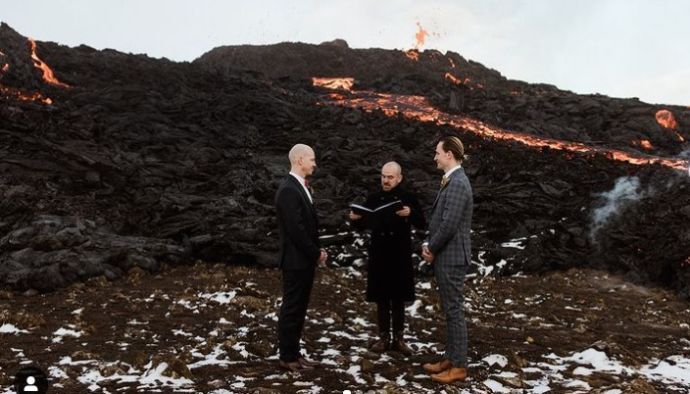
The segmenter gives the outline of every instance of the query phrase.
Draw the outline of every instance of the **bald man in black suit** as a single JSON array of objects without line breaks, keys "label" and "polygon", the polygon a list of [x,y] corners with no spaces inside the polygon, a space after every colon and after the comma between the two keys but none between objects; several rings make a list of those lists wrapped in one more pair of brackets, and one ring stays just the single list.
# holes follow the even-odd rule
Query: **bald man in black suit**
[{"label": "bald man in black suit", "polygon": [[291,167],[290,174],[285,177],[278,189],[275,201],[280,233],[280,250],[279,265],[282,270],[283,284],[283,297],[279,315],[278,332],[280,359],[279,364],[281,368],[293,371],[312,369],[320,363],[308,360],[300,353],[300,340],[317,264],[324,265],[327,258],[325,250],[320,248],[318,233],[318,224],[316,212],[306,178],[313,173],[316,166],[315,154],[312,148],[303,144],[297,144],[289,152]]}]

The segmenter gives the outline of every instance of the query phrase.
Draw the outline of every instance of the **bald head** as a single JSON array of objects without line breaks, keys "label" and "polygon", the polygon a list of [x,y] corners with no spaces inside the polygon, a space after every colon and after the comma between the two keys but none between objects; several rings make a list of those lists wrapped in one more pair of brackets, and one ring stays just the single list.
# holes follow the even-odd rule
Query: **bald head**
[{"label": "bald head", "polygon": [[315,155],[313,150],[310,146],[303,144],[296,144],[291,149],[288,155],[291,166],[291,171],[302,177],[308,176],[312,174],[316,166]]},{"label": "bald head", "polygon": [[395,161],[391,161],[387,163],[382,167],[382,172],[386,171],[387,172],[392,172],[399,175],[402,175],[402,169],[400,165],[396,162]]},{"label": "bald head", "polygon": [[392,161],[387,163],[382,167],[381,172],[381,183],[383,191],[389,191],[395,188],[402,180],[402,168],[396,161]]}]

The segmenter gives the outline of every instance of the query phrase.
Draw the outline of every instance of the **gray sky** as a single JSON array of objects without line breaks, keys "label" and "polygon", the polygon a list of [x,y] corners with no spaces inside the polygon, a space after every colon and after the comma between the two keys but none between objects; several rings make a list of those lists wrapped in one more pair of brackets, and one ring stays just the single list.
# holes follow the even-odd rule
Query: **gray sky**
[{"label": "gray sky", "polygon": [[637,97],[647,102],[690,106],[690,51],[684,42],[690,35],[690,0],[419,0],[415,1],[361,0],[295,0],[289,1],[267,0],[240,1],[226,0],[1,0],[0,19],[25,36],[72,46],[84,44],[100,49],[111,48],[124,52],[145,53],[151,56],[190,61],[216,46],[246,44],[269,44],[286,41],[316,43],[343,38],[354,48],[408,49],[414,47],[418,23],[430,33],[422,49],[449,50],[494,69],[511,79],[547,83],[579,93],[599,93],[617,97]]}]

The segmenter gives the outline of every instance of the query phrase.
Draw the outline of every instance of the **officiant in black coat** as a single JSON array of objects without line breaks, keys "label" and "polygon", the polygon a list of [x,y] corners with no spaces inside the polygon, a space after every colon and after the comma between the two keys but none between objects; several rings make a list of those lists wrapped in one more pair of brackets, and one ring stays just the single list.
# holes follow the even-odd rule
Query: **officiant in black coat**
[{"label": "officiant in black coat", "polygon": [[[399,186],[403,178],[401,166],[395,162],[388,162],[381,168],[381,190],[370,195],[364,204],[366,208],[374,209],[399,200],[403,204],[394,206],[399,209],[383,208],[375,212],[358,214],[350,210],[349,217],[355,227],[359,229],[369,229],[371,233],[371,242],[369,248],[369,259],[367,267],[367,279],[366,300],[377,304],[379,339],[373,343],[372,350],[380,352],[391,349],[410,355],[412,351],[405,343],[403,338],[404,324],[404,303],[415,300],[414,273],[412,259],[411,226],[422,229],[427,225],[420,205],[415,196]],[[391,319],[392,321],[393,336],[391,342]]]}]

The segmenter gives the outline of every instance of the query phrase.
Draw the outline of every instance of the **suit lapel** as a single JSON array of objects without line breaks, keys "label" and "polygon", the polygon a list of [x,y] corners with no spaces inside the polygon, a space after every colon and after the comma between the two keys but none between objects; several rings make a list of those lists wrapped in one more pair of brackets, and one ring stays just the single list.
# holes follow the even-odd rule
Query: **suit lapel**
[{"label": "suit lapel", "polygon": [[449,185],[453,178],[452,173],[451,176],[446,183],[438,192],[435,200],[432,206],[432,214],[439,200],[441,195],[443,192],[448,186]]},{"label": "suit lapel", "polygon": [[452,172],[446,183],[439,191],[433,204],[432,209],[432,214],[439,200],[441,195],[443,192],[454,179],[462,170],[464,173],[464,169],[462,167]]},{"label": "suit lapel", "polygon": [[291,180],[293,184],[294,187],[299,191],[306,206],[311,210],[313,210],[313,205],[309,198],[309,197],[301,184],[293,175],[289,174],[288,176]]}]

